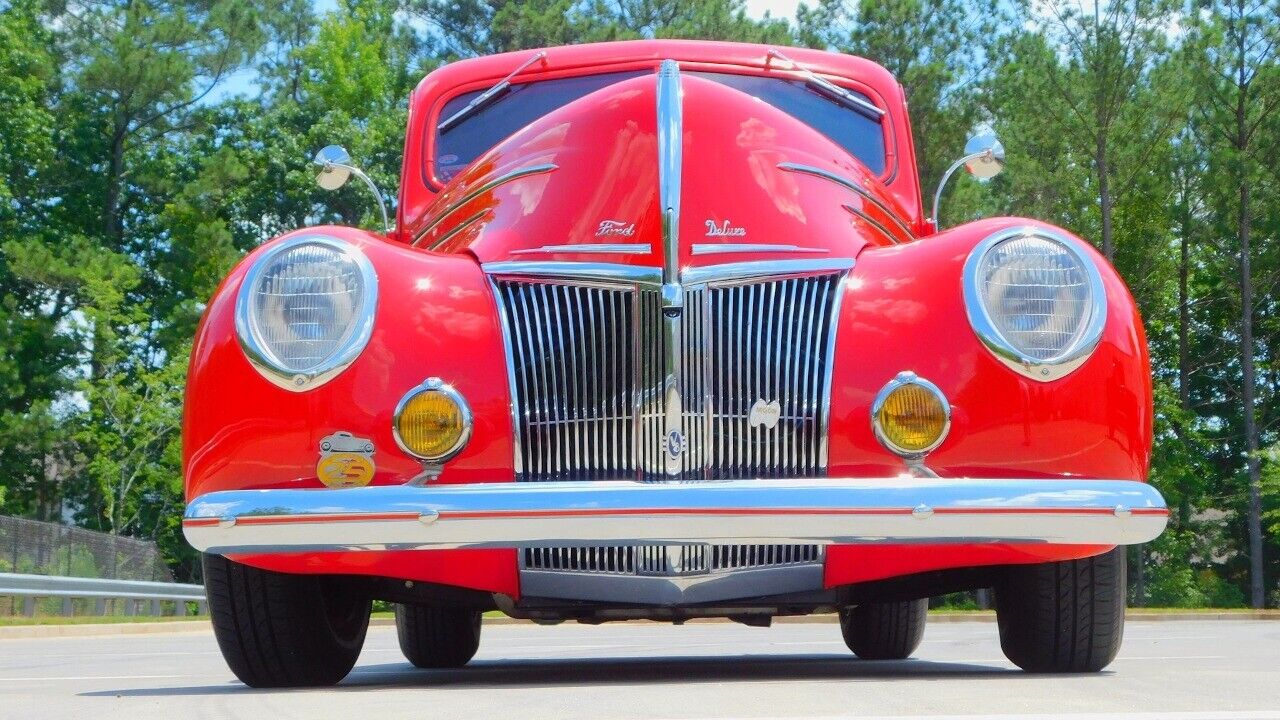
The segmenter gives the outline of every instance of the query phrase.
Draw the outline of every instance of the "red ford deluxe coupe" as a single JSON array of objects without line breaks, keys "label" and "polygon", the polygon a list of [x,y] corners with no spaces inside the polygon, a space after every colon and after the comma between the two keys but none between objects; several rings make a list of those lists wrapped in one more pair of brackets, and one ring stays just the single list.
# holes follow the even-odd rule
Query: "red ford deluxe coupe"
[{"label": "red ford deluxe coupe", "polygon": [[[315,685],[341,681],[361,651],[373,599],[395,602],[400,647],[417,667],[461,667],[475,654],[485,610],[543,623],[720,617],[765,627],[775,617],[836,611],[845,642],[860,659],[906,658],[920,642],[928,596],[993,587],[1003,652],[1027,671],[1098,671],[1113,659],[1122,640],[1126,545],[1152,540],[1166,526],[1167,506],[1146,480],[1152,437],[1152,398],[1144,330],[1124,282],[1088,243],[1043,221],[996,217],[941,231],[924,208],[903,87],[872,61],[821,51],[713,42],[636,41],[519,52],[453,63],[428,75],[412,94],[395,222],[380,234],[350,227],[312,226],[272,240],[246,256],[209,303],[192,355],[185,420],[186,537],[201,553],[217,640],[234,674],[251,686]],[[990,135],[975,137],[952,169],[990,178],[1003,167],[1004,150]],[[378,191],[339,146],[317,155],[320,185],[336,189],[353,175]]]}]

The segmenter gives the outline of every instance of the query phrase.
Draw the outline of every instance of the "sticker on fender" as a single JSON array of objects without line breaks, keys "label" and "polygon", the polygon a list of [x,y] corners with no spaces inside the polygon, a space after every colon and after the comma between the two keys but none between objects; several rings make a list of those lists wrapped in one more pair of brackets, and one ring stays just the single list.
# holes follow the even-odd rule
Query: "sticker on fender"
[{"label": "sticker on fender", "polygon": [[326,487],[333,488],[362,487],[368,485],[373,478],[375,470],[373,459],[374,446],[370,440],[355,437],[349,432],[339,431],[322,439],[320,446],[320,457],[316,469],[318,478]]}]

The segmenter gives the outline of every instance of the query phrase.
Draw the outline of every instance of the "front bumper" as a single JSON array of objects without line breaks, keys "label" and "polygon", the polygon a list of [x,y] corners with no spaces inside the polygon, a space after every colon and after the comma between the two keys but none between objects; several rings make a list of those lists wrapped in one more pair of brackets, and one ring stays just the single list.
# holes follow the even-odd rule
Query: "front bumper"
[{"label": "front bumper", "polygon": [[186,538],[197,550],[219,554],[508,547],[520,548],[639,543],[1025,543],[1116,545],[1142,543],[1155,538],[1166,526],[1168,511],[1160,492],[1145,483],[1121,480],[1036,479],[929,479],[905,478],[835,478],[816,480],[742,480],[695,483],[589,482],[497,483],[426,486],[383,486],[333,490],[252,490],[212,492],[191,500],[183,522]]}]

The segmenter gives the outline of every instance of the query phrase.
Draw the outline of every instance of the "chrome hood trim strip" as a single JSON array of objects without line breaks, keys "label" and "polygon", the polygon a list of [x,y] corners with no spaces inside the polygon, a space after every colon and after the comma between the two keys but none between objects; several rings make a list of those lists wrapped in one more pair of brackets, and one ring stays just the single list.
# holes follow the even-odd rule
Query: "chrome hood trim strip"
[{"label": "chrome hood trim strip", "polygon": [[[790,162],[783,162],[776,165],[781,170],[809,175],[830,181],[854,192],[883,211],[908,238],[914,239],[915,235],[908,225],[893,211],[877,198],[863,188],[847,178],[833,172],[814,166]],[[865,218],[864,213],[857,213]],[[898,242],[896,238],[892,238],[894,242]]]},{"label": "chrome hood trim strip", "polygon": [[657,76],[657,127],[659,200],[662,217],[663,259],[663,283],[668,284],[678,283],[679,247],[679,231],[681,191],[683,131],[682,94],[679,66],[674,60],[664,60],[661,64]]},{"label": "chrome hood trim strip", "polygon": [[[528,176],[550,172],[558,169],[557,165],[550,163],[546,163],[517,169],[498,176],[483,183],[465,194],[455,202],[451,203],[415,234],[411,246],[417,246],[425,236],[445,219],[480,195],[504,184]],[[445,238],[432,245],[432,249],[442,243]]]},{"label": "chrome hood trim strip", "polygon": [[555,280],[592,281],[615,285],[636,285],[657,287],[662,284],[661,269],[657,268],[614,263],[572,262],[568,261],[502,261],[481,264],[485,273],[506,278],[515,277],[525,277]]}]

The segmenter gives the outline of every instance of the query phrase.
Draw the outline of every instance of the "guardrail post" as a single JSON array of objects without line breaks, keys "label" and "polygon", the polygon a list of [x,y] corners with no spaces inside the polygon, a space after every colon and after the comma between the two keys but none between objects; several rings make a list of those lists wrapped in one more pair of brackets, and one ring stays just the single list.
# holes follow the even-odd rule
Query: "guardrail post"
[{"label": "guardrail post", "polygon": [[208,615],[208,604],[206,600],[201,600],[197,602],[197,616],[203,616]]},{"label": "guardrail post", "polygon": [[34,617],[35,611],[36,598],[31,596],[23,597],[23,614],[27,617]]},{"label": "guardrail post", "polygon": [[162,616],[162,610],[161,601],[158,599],[152,599],[150,602],[150,607],[151,615],[155,617]]},{"label": "guardrail post", "polygon": [[74,616],[74,599],[70,597],[63,597],[62,602],[61,615],[68,617]]},{"label": "guardrail post", "polygon": [[102,616],[106,615],[107,601],[103,598],[95,598],[94,614],[98,616]]}]

